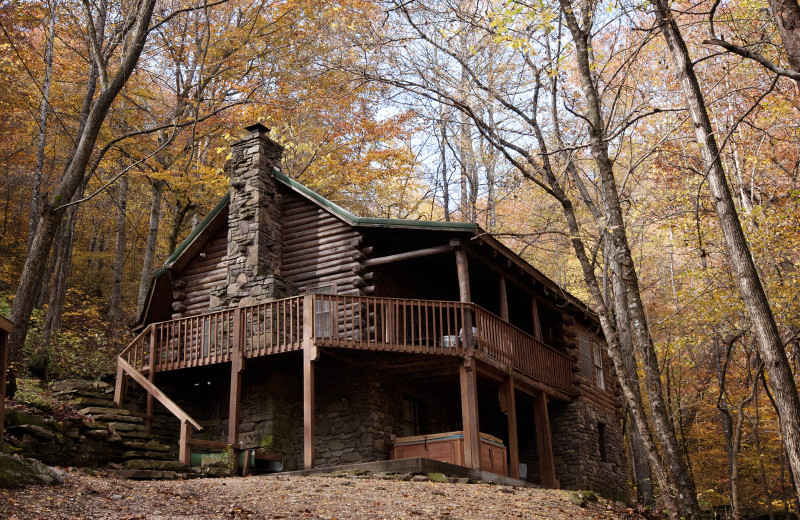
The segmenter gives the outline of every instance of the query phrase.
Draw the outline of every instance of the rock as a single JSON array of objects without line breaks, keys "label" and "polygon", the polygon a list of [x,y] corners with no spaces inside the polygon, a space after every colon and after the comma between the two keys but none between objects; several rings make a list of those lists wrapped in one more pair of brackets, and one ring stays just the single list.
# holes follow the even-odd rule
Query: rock
[{"label": "rock", "polygon": [[68,380],[58,381],[53,383],[52,386],[53,391],[58,392],[67,392],[76,390],[102,392],[112,387],[110,385],[102,381],[90,381],[79,379],[66,379]]},{"label": "rock", "polygon": [[9,432],[16,436],[20,436],[27,434],[38,440],[48,442],[56,440],[56,435],[53,431],[42,426],[31,424],[26,424],[24,425],[19,425],[9,429]]},{"label": "rock", "polygon": [[447,478],[444,474],[440,473],[428,473],[427,476],[430,480],[434,482],[447,483],[449,482]]},{"label": "rock", "polygon": [[98,440],[108,438],[110,434],[109,430],[103,429],[90,429],[92,430],[87,430],[84,434],[86,437],[94,440]]},{"label": "rock", "polygon": [[45,422],[42,417],[21,412],[12,408],[8,408],[5,412],[5,423],[10,426],[21,425],[29,425],[44,426]]},{"label": "rock", "polygon": [[89,406],[84,408],[79,409],[78,412],[85,415],[90,415],[94,416],[107,414],[108,415],[129,416],[130,412],[126,409],[119,408],[113,407]]},{"label": "rock", "polygon": [[136,460],[129,460],[124,463],[126,469],[158,470],[167,471],[175,471],[179,472],[184,471],[188,471],[188,466],[177,461],[134,459]]},{"label": "rock", "polygon": [[208,455],[204,455],[201,459],[201,468],[208,468],[212,467],[217,468],[227,468],[228,464],[225,456],[221,454],[212,454]]},{"label": "rock", "polygon": [[15,488],[27,485],[51,485],[63,482],[63,477],[55,472],[53,469],[36,460],[3,454],[0,454],[0,488]]},{"label": "rock", "polygon": [[424,482],[431,481],[429,477],[425,475],[414,475],[410,480],[413,482]]}]

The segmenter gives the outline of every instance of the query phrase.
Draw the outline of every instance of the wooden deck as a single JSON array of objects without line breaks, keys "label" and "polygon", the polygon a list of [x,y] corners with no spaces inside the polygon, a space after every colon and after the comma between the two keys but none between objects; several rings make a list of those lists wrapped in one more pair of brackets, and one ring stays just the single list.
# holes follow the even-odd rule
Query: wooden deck
[{"label": "wooden deck", "polygon": [[[214,312],[192,317],[151,324],[119,355],[120,359],[144,374],[229,362],[237,348],[246,359],[299,350],[308,347],[364,350],[465,357],[477,351],[537,381],[566,393],[571,393],[571,359],[475,304],[459,302],[329,295],[304,295],[244,308]],[[465,322],[473,325],[465,330]]]}]

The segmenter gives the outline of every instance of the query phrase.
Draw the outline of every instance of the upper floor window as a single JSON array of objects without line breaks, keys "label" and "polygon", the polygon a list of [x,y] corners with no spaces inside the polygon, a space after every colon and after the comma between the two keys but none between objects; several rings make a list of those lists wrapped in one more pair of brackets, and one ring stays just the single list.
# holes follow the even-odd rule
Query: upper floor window
[{"label": "upper floor window", "polygon": [[[330,337],[333,330],[333,326],[332,305],[330,301],[322,300],[316,300],[314,303],[315,335],[317,338]],[[336,294],[336,286],[333,284],[327,284],[308,288],[308,292],[311,294],[331,295]]]},{"label": "upper floor window", "polygon": [[605,382],[603,364],[602,347],[598,343],[592,342],[586,337],[581,336],[579,339],[579,346],[581,365],[581,373],[586,379],[594,381],[597,387],[601,389],[605,389]]},{"label": "upper floor window", "polygon": [[594,351],[594,358],[595,380],[596,385],[601,389],[605,389],[602,349],[600,345],[596,343],[592,343],[592,347]]}]

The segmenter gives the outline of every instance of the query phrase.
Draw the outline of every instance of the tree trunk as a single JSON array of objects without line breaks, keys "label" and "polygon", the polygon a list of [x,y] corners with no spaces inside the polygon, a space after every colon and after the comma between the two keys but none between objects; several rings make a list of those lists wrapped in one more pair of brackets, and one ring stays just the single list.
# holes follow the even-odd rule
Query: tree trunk
[{"label": "tree trunk", "polygon": [[800,72],[800,3],[796,0],[770,0],[769,4],[777,24],[780,36],[790,64],[793,69]]},{"label": "tree trunk", "polygon": [[43,331],[43,342],[45,346],[49,346],[52,335],[60,329],[62,312],[68,286],[68,279],[71,265],[75,230],[79,205],[69,206],[66,219],[61,227],[61,231],[59,239],[60,244],[59,253],[53,273],[53,283],[50,293]]},{"label": "tree trunk", "polygon": [[112,272],[112,287],[109,314],[113,322],[119,323],[122,322],[122,310],[121,306],[122,296],[122,283],[125,252],[125,247],[127,216],[127,201],[128,179],[127,175],[124,175],[119,179],[117,197],[117,204],[118,210],[117,214],[115,251]]},{"label": "tree trunk", "polygon": [[112,103],[130,76],[138,60],[147,37],[150,22],[156,0],[143,0],[138,6],[131,29],[134,33],[117,62],[116,72],[104,87],[99,95],[85,98],[85,105],[92,107],[88,110],[86,121],[76,139],[76,146],[59,184],[55,190],[52,204],[45,206],[41,212],[37,229],[25,260],[18,287],[11,311],[11,320],[15,325],[8,342],[8,355],[13,360],[27,336],[30,316],[41,285],[43,273],[56,231],[65,214],[65,202],[70,201],[83,181],[98,136]]},{"label": "tree trunk", "polygon": [[576,56],[581,83],[587,106],[587,117],[591,152],[600,177],[603,201],[608,227],[615,254],[615,260],[620,266],[627,299],[633,342],[642,357],[646,389],[648,394],[653,424],[661,445],[663,458],[677,491],[682,516],[691,519],[700,518],[700,509],[697,502],[695,485],[690,475],[669,418],[664,400],[658,360],[649,330],[639,287],[638,278],[629,245],[612,163],[608,154],[608,143],[605,133],[605,124],[599,96],[593,76],[588,39],[592,27],[582,29],[568,0],[560,0],[566,23],[575,44]]},{"label": "tree trunk", "polygon": [[446,223],[451,221],[449,206],[449,182],[447,172],[447,160],[446,156],[447,144],[447,129],[443,109],[441,117],[439,121],[439,128],[441,137],[440,150],[442,175],[443,197],[444,216]]},{"label": "tree trunk", "polygon": [[708,175],[709,186],[721,230],[725,239],[726,249],[732,271],[738,282],[744,305],[749,315],[762,359],[765,363],[780,418],[781,431],[784,437],[791,470],[795,481],[795,492],[800,496],[800,488],[796,485],[800,480],[800,398],[783,344],[740,223],[721,162],[719,151],[699,84],[683,37],[665,0],[655,0],[654,5],[657,22],[666,40],[684,94]]},{"label": "tree trunk", "polygon": [[[634,349],[631,335],[626,294],[621,279],[619,265],[611,265],[611,274],[614,300],[613,301],[616,320],[616,324],[623,356],[626,363],[626,369],[631,379],[629,384],[639,390],[639,381]],[[637,422],[633,414],[629,414],[628,429],[628,435],[630,446],[630,456],[632,460],[633,478],[637,493],[637,503],[644,507],[653,507],[655,503],[654,491],[649,463]]]},{"label": "tree trunk", "polygon": [[41,184],[43,172],[47,127],[47,118],[49,110],[49,103],[53,55],[53,46],[55,35],[55,20],[56,0],[49,0],[49,17],[47,39],[45,53],[45,74],[42,83],[42,99],[40,109],[39,132],[36,165],[33,182],[29,223],[28,239],[27,243],[30,250],[38,222],[40,209],[39,205],[41,194]]},{"label": "tree trunk", "polygon": [[137,315],[141,313],[146,301],[153,270],[161,210],[161,202],[165,183],[161,180],[152,180],[152,197],[147,238],[140,279],[137,302]]}]

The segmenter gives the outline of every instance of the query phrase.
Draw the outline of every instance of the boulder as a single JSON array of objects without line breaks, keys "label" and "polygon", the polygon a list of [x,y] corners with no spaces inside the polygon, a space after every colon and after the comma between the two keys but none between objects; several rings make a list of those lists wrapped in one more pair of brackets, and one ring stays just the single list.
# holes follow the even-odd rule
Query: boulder
[{"label": "boulder", "polygon": [[37,460],[4,454],[0,454],[0,488],[15,488],[27,485],[52,485],[62,483],[64,479],[64,474],[55,471]]}]

